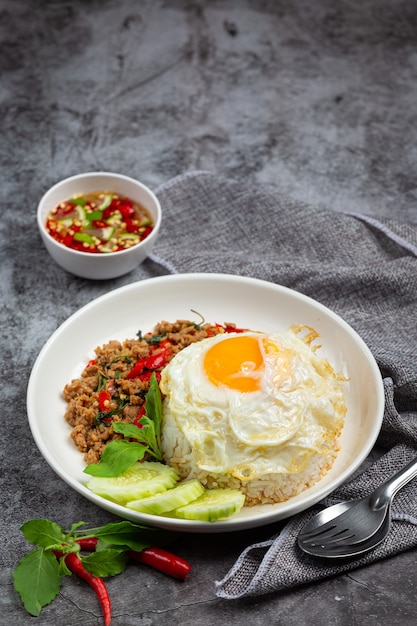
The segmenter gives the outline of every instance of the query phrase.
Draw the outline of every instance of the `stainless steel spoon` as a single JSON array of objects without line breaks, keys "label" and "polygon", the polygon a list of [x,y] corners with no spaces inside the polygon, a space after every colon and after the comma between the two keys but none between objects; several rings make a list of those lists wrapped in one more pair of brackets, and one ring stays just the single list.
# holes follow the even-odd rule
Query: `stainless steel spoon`
[{"label": "stainless steel spoon", "polygon": [[312,518],[303,528],[298,538],[298,545],[306,553],[324,558],[349,557],[368,551],[383,541],[389,532],[391,524],[391,503],[396,493],[407,483],[417,476],[417,457],[392,477],[380,485],[376,490],[366,497],[356,500],[343,502],[325,509]]}]

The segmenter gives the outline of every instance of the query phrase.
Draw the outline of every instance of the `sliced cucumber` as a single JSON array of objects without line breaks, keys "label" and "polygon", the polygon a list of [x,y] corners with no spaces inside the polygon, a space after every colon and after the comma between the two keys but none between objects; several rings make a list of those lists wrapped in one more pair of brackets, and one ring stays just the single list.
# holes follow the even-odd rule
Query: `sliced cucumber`
[{"label": "sliced cucumber", "polygon": [[175,516],[184,519],[214,522],[220,519],[225,519],[238,512],[244,506],[245,496],[238,490],[215,488],[217,489],[206,490],[198,499],[187,505],[180,507],[175,510]]},{"label": "sliced cucumber", "polygon": [[205,489],[198,480],[192,480],[186,481],[175,487],[157,495],[150,497],[128,502],[126,506],[130,509],[149,514],[160,515],[173,510],[177,508],[188,504],[195,500],[204,493]]},{"label": "sliced cucumber", "polygon": [[106,477],[93,477],[88,481],[87,486],[91,491],[107,499],[121,504],[155,495],[173,487],[177,482],[179,478],[177,472],[172,468],[157,462],[137,462],[125,472],[119,476],[114,478]]}]

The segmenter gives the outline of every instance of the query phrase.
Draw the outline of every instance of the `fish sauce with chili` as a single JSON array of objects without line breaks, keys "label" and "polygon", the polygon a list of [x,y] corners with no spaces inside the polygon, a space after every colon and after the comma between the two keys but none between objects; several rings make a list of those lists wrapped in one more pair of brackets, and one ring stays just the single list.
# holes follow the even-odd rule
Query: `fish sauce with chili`
[{"label": "fish sauce with chili", "polygon": [[74,250],[90,253],[109,253],[125,250],[143,241],[153,230],[154,224],[149,212],[139,203],[127,197],[111,192],[98,192],[73,196],[69,199],[61,202],[50,211],[47,217],[45,226],[48,233],[58,242]]}]

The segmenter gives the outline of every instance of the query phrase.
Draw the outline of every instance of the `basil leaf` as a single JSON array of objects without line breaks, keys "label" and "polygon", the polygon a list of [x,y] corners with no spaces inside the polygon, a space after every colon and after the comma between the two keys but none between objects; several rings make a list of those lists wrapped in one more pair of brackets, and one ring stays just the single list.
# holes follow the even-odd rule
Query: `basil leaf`
[{"label": "basil leaf", "polygon": [[154,372],[151,377],[148,391],[145,402],[145,415],[140,419],[140,423],[143,427],[141,430],[141,440],[147,443],[152,454],[158,461],[162,461],[163,457],[161,439],[162,405],[161,392]]},{"label": "basil leaf", "polygon": [[123,440],[117,440],[109,443],[105,448],[98,464],[90,464],[83,471],[91,476],[112,477],[116,477],[123,473],[137,461],[141,460],[144,456],[148,448],[142,444]]},{"label": "basil leaf", "polygon": [[86,524],[87,523],[83,521],[79,521],[71,525],[71,526],[70,530],[68,534],[71,536],[73,536],[76,530],[82,526],[85,526]]},{"label": "basil leaf", "polygon": [[150,450],[158,460],[162,460],[162,452],[159,448],[156,436],[154,422],[145,415],[139,420],[143,427],[143,428],[139,430],[143,433],[142,438],[148,445]]},{"label": "basil leaf", "polygon": [[146,416],[152,420],[154,424],[155,432],[159,440],[160,434],[162,418],[162,402],[161,395],[155,373],[153,373],[150,380],[149,389],[146,398],[145,408],[146,410]]},{"label": "basil leaf", "polygon": [[129,549],[139,551],[158,542],[162,533],[160,530],[139,525],[135,525],[128,521],[121,521],[123,522],[109,524],[97,530],[96,535],[99,539],[98,549],[100,552],[103,548],[103,542],[110,544],[114,547],[117,546],[121,549]]},{"label": "basil leaf", "polygon": [[65,541],[65,536],[60,526],[55,523],[48,520],[40,518],[31,520],[23,524],[20,529],[28,542],[43,548],[56,548]]},{"label": "basil leaf", "polygon": [[159,461],[162,461],[163,457],[160,434],[162,418],[162,404],[161,395],[155,373],[153,373],[150,380],[149,390],[146,395],[145,406],[145,414],[140,420],[141,428],[132,424],[128,424],[121,422],[113,424],[114,432],[121,433],[126,437],[130,437],[148,445],[150,453]]},{"label": "basil leaf", "polygon": [[123,422],[113,422],[113,428],[114,432],[122,434],[126,437],[134,439],[140,441],[144,441],[144,434],[142,429],[135,425]]},{"label": "basil leaf", "polygon": [[61,585],[61,576],[59,572],[59,564],[54,554],[41,548],[37,548],[23,557],[13,572],[14,587],[19,594],[26,609],[32,615],[37,617],[40,613],[42,608],[51,602],[59,592]]},{"label": "basil leaf", "polygon": [[103,577],[116,575],[124,571],[128,560],[127,554],[116,549],[111,549],[107,548],[90,554],[87,556],[82,557],[82,563],[85,569],[93,575],[97,577]]},{"label": "basil leaf", "polygon": [[[141,336],[140,338],[145,340],[149,345],[159,344],[162,340],[166,339],[166,333],[161,333],[163,334],[156,335],[152,335],[143,337]],[[137,333],[138,335],[139,337],[139,333]]]}]

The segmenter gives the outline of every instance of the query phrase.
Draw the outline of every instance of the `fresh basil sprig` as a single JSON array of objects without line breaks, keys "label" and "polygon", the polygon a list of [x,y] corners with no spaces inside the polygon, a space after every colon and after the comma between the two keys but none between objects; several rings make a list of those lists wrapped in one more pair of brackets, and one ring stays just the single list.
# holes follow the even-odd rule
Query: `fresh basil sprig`
[{"label": "fresh basil sprig", "polygon": [[[148,390],[145,401],[145,413],[139,421],[140,426],[119,422],[113,422],[113,428],[116,433],[123,434],[125,439],[113,441],[107,444],[98,463],[88,465],[83,471],[91,476],[112,477],[118,476],[123,473],[136,462],[142,460],[147,453],[159,462],[163,459],[161,440],[162,406],[161,395],[155,373],[152,373]],[[125,438],[133,439],[136,441],[130,441]]]},{"label": "fresh basil sprig", "polygon": [[[65,554],[73,552],[79,555],[86,570],[95,577],[113,576],[123,572],[128,561],[127,550],[140,551],[152,545],[162,545],[172,540],[173,533],[147,527],[127,521],[114,522],[98,528],[82,529],[86,522],[74,523],[70,530],[66,531],[56,523],[46,519],[33,519],[23,524],[21,528],[26,540],[36,547],[20,560],[13,573],[14,586],[21,598],[26,610],[33,616],[38,616],[43,608],[53,600],[60,590],[63,577],[71,574],[63,559],[57,559],[54,550]],[[99,539],[95,552],[81,556],[77,539],[94,537]]]}]

